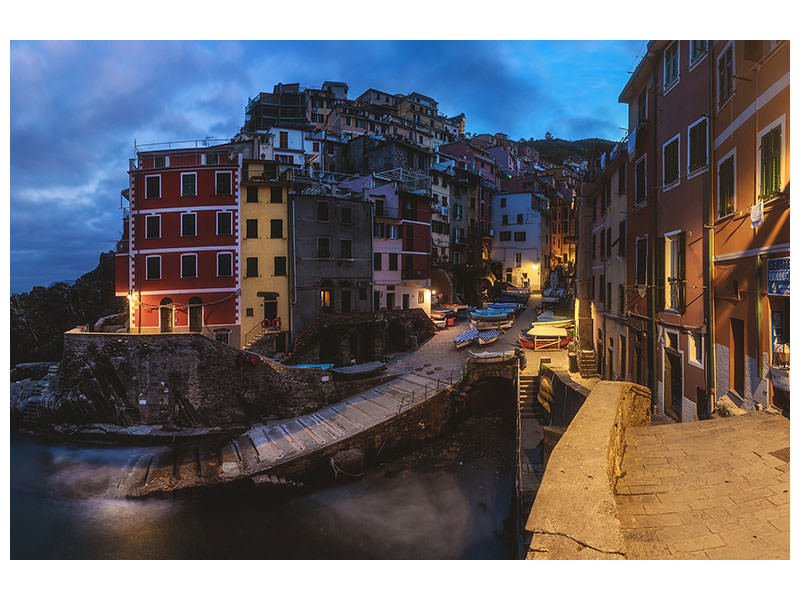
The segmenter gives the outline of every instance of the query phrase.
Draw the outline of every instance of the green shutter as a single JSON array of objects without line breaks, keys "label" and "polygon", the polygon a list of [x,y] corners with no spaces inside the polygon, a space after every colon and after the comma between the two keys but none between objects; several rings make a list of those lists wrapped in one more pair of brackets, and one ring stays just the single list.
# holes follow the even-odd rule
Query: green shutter
[{"label": "green shutter", "polygon": [[665,237],[660,237],[655,240],[654,273],[655,307],[657,311],[663,311],[665,307]]}]

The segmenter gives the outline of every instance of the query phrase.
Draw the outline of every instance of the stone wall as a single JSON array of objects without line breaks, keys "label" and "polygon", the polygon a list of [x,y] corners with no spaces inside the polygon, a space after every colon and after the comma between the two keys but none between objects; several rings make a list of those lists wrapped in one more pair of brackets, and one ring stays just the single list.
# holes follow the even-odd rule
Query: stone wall
[{"label": "stone wall", "polygon": [[150,424],[202,427],[246,424],[270,418],[287,418],[316,410],[341,399],[332,376],[318,369],[297,369],[248,353],[244,353],[198,334],[140,335],[100,333],[65,333],[64,338],[64,355],[59,368],[54,421],[75,423],[102,422],[121,425]]},{"label": "stone wall", "polygon": [[364,362],[382,359],[386,354],[412,350],[435,333],[435,326],[422,309],[415,309],[338,314],[322,314],[296,339],[294,351],[288,361],[293,364],[331,362],[337,365],[348,365],[351,361]]},{"label": "stone wall", "polygon": [[588,389],[572,381],[567,374],[560,374],[556,371],[543,363],[540,367],[539,380],[539,393],[537,397],[539,401],[548,411],[550,415],[549,425],[557,427],[568,427],[580,409],[589,393]]},{"label": "stone wall", "polygon": [[532,536],[528,554],[528,559],[625,559],[625,550],[613,492],[620,474],[625,448],[625,433],[628,427],[650,425],[650,391],[645,387],[625,382],[602,382],[597,384],[589,395],[552,452],[525,528]]}]

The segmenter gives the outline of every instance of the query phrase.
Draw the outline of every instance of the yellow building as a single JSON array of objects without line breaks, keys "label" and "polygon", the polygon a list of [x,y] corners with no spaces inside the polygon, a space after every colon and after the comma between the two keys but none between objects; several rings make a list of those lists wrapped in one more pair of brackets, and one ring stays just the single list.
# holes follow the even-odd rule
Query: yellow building
[{"label": "yellow building", "polygon": [[244,160],[242,167],[242,181],[240,197],[240,241],[241,245],[239,270],[241,285],[241,347],[247,348],[253,347],[265,355],[287,351],[290,329],[290,293],[291,257],[289,241],[291,234],[288,206],[288,194],[289,182],[279,176],[280,167],[276,161],[256,160]]}]

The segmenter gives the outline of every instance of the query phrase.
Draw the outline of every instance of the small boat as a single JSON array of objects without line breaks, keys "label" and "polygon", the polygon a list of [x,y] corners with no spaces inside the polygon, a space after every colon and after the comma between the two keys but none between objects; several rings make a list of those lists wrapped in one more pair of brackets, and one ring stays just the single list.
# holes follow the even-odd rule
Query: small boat
[{"label": "small boat", "polygon": [[435,310],[445,310],[445,309],[454,311],[456,318],[461,319],[468,318],[469,314],[469,306],[462,304],[447,304],[437,306]]},{"label": "small boat", "polygon": [[504,321],[499,323],[498,326],[501,330],[506,330],[510,328],[513,324],[513,321],[509,320],[508,321]]},{"label": "small boat", "polygon": [[490,303],[486,305],[486,308],[490,310],[510,310],[516,312],[520,312],[523,308],[522,304],[516,303],[496,302],[494,303]]},{"label": "small boat", "polygon": [[501,334],[500,330],[496,329],[491,329],[487,330],[483,330],[479,332],[478,339],[480,345],[486,345],[491,343],[495,341],[499,338]]},{"label": "small boat", "polygon": [[453,341],[456,349],[460,349],[470,344],[479,337],[479,331],[476,329],[470,329],[456,336]]},{"label": "small boat", "polygon": [[446,319],[442,318],[438,318],[431,316],[431,319],[436,327],[441,330],[446,328],[447,324]]},{"label": "small boat", "polygon": [[566,347],[569,342],[572,338],[566,328],[546,325],[540,323],[519,336],[519,342],[525,348],[536,350],[554,350]]},{"label": "small boat", "polygon": [[481,321],[471,320],[470,324],[472,328],[480,330],[487,330],[500,328],[501,324],[509,323],[513,323],[513,321]]},{"label": "small boat", "polygon": [[302,364],[290,365],[291,367],[298,368],[317,368],[323,370],[329,369],[334,366],[331,362],[326,364]]},{"label": "small boat", "polygon": [[566,328],[571,327],[573,323],[573,319],[569,318],[560,318],[547,319],[542,319],[540,318],[530,324],[533,328],[538,325],[545,325],[555,327],[561,327]]},{"label": "small boat", "polygon": [[516,357],[516,351],[488,352],[477,352],[469,349],[468,354],[471,362],[475,362],[486,363],[503,362]]},{"label": "small boat", "polygon": [[379,361],[370,362],[343,367],[335,367],[330,369],[336,379],[356,379],[369,377],[377,374],[386,369],[386,363]]},{"label": "small boat", "polygon": [[471,311],[470,315],[473,320],[480,321],[504,321],[509,319],[513,311],[505,309],[501,310],[485,309],[479,309]]}]

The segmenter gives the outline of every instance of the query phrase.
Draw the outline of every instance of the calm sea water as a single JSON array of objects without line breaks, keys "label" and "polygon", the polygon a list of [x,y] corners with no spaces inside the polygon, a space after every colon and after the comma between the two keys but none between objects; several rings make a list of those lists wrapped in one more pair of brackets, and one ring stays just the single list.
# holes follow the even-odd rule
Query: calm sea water
[{"label": "calm sea water", "polygon": [[166,499],[122,500],[108,498],[106,490],[136,449],[53,444],[15,433],[11,441],[11,557],[22,559],[60,558],[179,559],[203,558],[320,559],[347,558],[514,559],[516,550],[513,528],[513,437],[501,427],[498,417],[480,416],[461,424],[455,432],[409,455],[372,468],[362,478],[281,495],[255,489],[225,489]]}]

